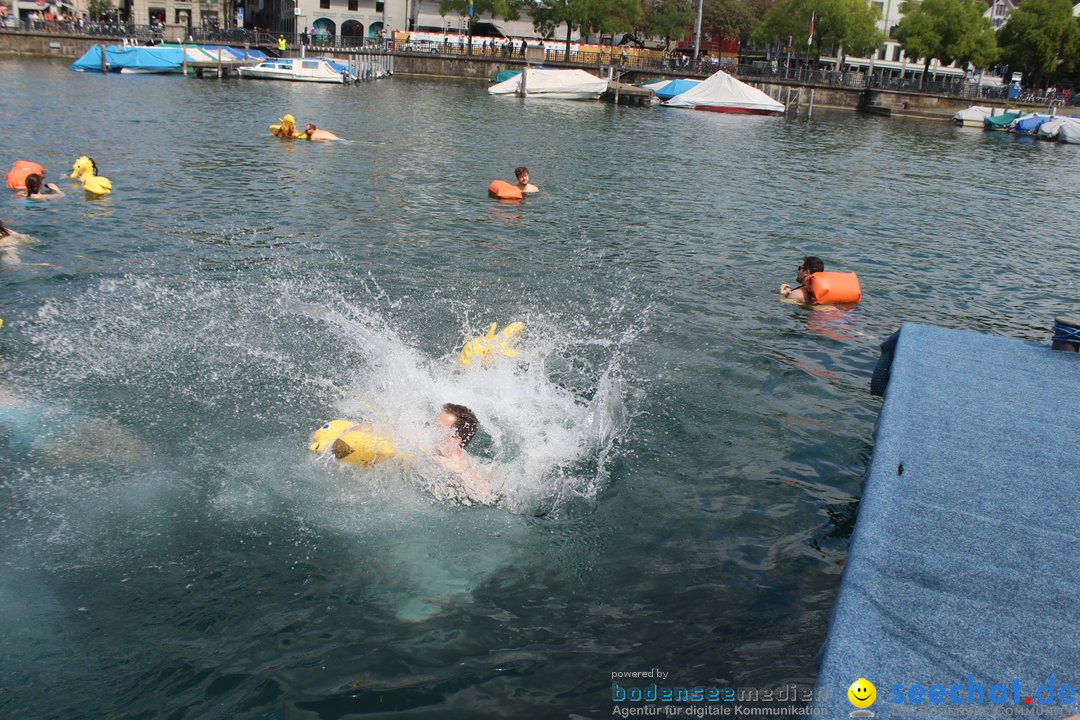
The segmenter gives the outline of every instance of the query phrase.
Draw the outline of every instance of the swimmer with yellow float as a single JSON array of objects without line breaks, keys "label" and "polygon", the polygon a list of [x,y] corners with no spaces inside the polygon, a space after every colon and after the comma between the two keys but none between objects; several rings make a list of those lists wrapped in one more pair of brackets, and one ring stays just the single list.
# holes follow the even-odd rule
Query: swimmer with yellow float
[{"label": "swimmer with yellow float", "polygon": [[328,131],[319,129],[312,123],[307,124],[303,133],[298,130],[295,117],[290,114],[286,114],[279,120],[279,124],[273,124],[268,127],[272,135],[284,139],[295,139],[317,141],[324,141],[341,140],[338,136]]},{"label": "swimmer with yellow float", "polygon": [[[465,406],[448,403],[443,405],[435,421],[442,437],[430,455],[456,478],[453,488],[446,488],[460,501],[494,505],[500,498],[490,478],[477,467],[464,451],[479,428],[479,421],[474,413]],[[319,455],[329,452],[339,461],[368,468],[388,460],[416,458],[418,454],[402,451],[389,439],[378,434],[372,425],[338,418],[324,424],[313,433],[308,450]],[[491,323],[486,335],[469,339],[458,354],[458,363],[463,367],[491,367],[499,357],[516,358],[521,354],[516,345],[524,330],[524,323],[517,321],[509,324],[497,333],[497,323]]]}]

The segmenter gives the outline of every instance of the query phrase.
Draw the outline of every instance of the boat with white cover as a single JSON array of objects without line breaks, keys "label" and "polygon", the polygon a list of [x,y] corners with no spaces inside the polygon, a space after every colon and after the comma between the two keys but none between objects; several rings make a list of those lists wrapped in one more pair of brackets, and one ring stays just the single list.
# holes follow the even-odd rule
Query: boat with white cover
[{"label": "boat with white cover", "polygon": [[488,92],[493,95],[519,95],[525,97],[536,97],[554,99],[595,100],[607,89],[608,81],[579,69],[561,69],[529,68],[514,77],[489,87]]},{"label": "boat with white cover", "polygon": [[767,115],[784,113],[785,109],[783,104],[774,100],[765,93],[737,79],[723,71],[719,71],[694,87],[668,100],[662,106],[730,113],[760,114]]},{"label": "boat with white cover", "polygon": [[248,78],[295,81],[300,82],[343,83],[348,80],[348,70],[345,66],[320,58],[272,58],[251,67],[241,67],[238,71],[241,77]]}]

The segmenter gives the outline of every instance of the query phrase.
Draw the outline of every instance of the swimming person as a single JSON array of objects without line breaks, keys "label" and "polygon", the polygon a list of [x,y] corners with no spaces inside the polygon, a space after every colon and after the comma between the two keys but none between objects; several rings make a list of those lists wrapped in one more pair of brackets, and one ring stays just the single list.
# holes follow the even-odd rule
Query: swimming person
[{"label": "swimming person", "polygon": [[7,265],[16,265],[20,264],[20,259],[18,253],[18,246],[22,241],[23,236],[7,227],[0,220],[0,262]]},{"label": "swimming person", "polygon": [[433,451],[433,456],[452,476],[445,486],[432,487],[432,492],[442,499],[453,499],[465,505],[475,503],[494,506],[502,497],[493,489],[491,479],[463,449],[471,442],[479,427],[479,420],[469,408],[459,404],[445,403],[436,419],[436,425],[440,430],[441,437]]},{"label": "swimming person", "polygon": [[814,256],[805,256],[797,270],[796,281],[798,285],[793,288],[786,283],[780,285],[779,293],[782,298],[802,303],[812,302],[806,289],[805,285],[807,277],[811,274],[824,271],[824,264],[822,260]]},{"label": "swimming person", "polygon": [[40,201],[50,200],[64,197],[65,193],[54,183],[46,183],[44,188],[52,192],[42,192],[42,186],[43,180],[42,176],[36,173],[31,173],[25,177],[25,190],[16,191],[16,193],[25,197],[31,200]]},{"label": "swimming person", "polygon": [[514,170],[517,181],[517,186],[521,191],[523,193],[534,193],[539,192],[538,186],[529,183],[530,176],[528,168],[524,166],[519,166]]},{"label": "swimming person", "polygon": [[305,127],[305,133],[308,140],[323,141],[339,140],[340,138],[331,132],[324,130],[320,130],[312,123],[308,123]]}]

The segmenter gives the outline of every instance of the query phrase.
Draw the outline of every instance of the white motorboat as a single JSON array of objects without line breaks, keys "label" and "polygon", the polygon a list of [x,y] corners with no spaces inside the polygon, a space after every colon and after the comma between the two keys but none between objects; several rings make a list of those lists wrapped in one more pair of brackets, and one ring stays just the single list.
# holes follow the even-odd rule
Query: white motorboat
[{"label": "white motorboat", "polygon": [[348,67],[320,58],[273,58],[251,67],[241,67],[238,71],[241,77],[248,78],[283,80],[303,82],[344,83],[349,79]]},{"label": "white motorboat", "polygon": [[975,127],[982,128],[984,125],[984,119],[994,114],[993,108],[975,105],[954,114],[953,118],[953,122],[958,125],[966,127]]}]

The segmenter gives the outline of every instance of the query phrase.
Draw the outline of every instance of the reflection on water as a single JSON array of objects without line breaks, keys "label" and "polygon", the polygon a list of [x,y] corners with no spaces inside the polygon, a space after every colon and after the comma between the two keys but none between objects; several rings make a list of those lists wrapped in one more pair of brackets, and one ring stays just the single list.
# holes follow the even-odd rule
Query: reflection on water
[{"label": "reflection on water", "polygon": [[[879,404],[866,392],[879,341],[909,320],[1045,341],[1052,317],[1077,294],[1080,263],[1071,245],[1076,149],[949,127],[818,112],[811,121],[490,97],[477,85],[393,79],[351,88],[75,74],[50,61],[0,60],[6,157],[40,161],[56,180],[79,155],[90,153],[115,186],[108,199],[88,203],[79,192],[43,208],[0,198],[0,219],[37,240],[18,249],[23,265],[0,267],[0,498],[0,590],[5,706],[20,717],[202,716],[343,715],[397,711],[441,717],[608,714],[611,671],[660,667],[681,685],[809,683],[845,555]],[[364,471],[307,453],[309,432],[332,417],[377,420],[414,448],[428,447],[434,409],[448,400],[471,405],[482,419],[475,454],[513,488],[502,508],[461,507],[438,502],[424,489],[422,463]],[[814,312],[779,302],[775,291],[807,253],[860,275],[865,300],[850,312]],[[458,369],[455,351],[489,324],[525,321],[524,356],[491,369]],[[265,128],[287,111],[352,140],[332,145],[277,141]],[[512,207],[487,199],[486,185],[525,164],[543,193]]]}]

